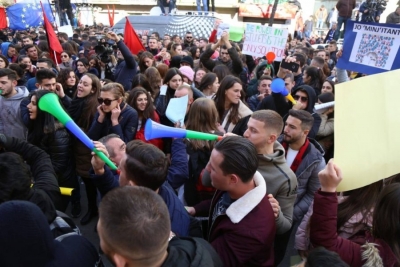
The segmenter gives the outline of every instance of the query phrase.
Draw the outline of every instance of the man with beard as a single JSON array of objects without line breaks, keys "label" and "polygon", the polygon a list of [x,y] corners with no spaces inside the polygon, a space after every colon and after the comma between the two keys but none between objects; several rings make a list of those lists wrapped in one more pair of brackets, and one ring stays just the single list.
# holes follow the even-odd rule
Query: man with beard
[{"label": "man with beard", "polygon": [[308,134],[313,126],[314,122],[313,116],[307,110],[296,110],[290,109],[288,118],[285,123],[284,131],[279,140],[286,151],[286,161],[294,173],[296,174],[298,183],[297,196],[294,206],[293,222],[300,222],[303,217],[307,212],[313,200],[315,192],[319,189],[320,185],[318,177],[318,173],[325,168],[326,163],[323,157],[324,152],[321,146],[314,140],[308,138]]}]

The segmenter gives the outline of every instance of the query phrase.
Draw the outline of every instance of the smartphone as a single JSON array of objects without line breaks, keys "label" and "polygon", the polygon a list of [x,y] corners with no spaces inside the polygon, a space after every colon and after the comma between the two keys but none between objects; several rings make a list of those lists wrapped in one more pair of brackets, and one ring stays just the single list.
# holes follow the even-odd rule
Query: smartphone
[{"label": "smartphone", "polygon": [[287,69],[293,72],[297,72],[299,68],[300,67],[298,63],[292,62],[290,62],[282,61],[281,66],[282,68]]}]

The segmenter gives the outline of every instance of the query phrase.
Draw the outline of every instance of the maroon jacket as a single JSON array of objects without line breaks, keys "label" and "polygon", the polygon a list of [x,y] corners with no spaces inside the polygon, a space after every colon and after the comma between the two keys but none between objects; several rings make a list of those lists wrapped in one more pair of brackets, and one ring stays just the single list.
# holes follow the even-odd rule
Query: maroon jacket
[{"label": "maroon jacket", "polygon": [[353,9],[356,7],[356,0],[339,0],[336,5],[336,7],[338,11],[338,16],[342,17],[351,18]]},{"label": "maroon jacket", "polygon": [[217,190],[212,200],[204,201],[195,206],[196,214],[198,216],[205,214],[209,216],[209,223],[208,240],[217,252],[225,265],[230,267],[247,265],[254,266],[274,266],[274,255],[273,244],[276,230],[274,214],[266,193],[266,184],[260,173],[256,172],[254,179],[257,187],[230,205],[225,214],[217,217],[211,226],[214,208],[217,203],[225,192]]},{"label": "maroon jacket", "polygon": [[[369,232],[363,232],[362,236],[359,235],[351,240],[343,239],[337,235],[337,209],[338,201],[336,193],[321,192],[320,190],[315,193],[313,210],[313,214],[311,218],[310,231],[310,240],[314,247],[318,246],[322,246],[331,251],[337,252],[343,261],[353,267],[360,267],[367,263],[369,263],[381,259],[383,262],[383,266],[388,267],[398,266],[394,254],[388,244],[382,240],[373,238]],[[364,258],[361,254],[367,250],[370,252]],[[375,246],[376,249],[370,249]]]}]

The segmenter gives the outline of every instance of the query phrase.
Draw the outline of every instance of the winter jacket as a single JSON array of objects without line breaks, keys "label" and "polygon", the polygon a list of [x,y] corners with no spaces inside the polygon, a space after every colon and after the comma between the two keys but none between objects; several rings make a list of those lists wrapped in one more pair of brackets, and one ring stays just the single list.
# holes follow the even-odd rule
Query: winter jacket
[{"label": "winter jacket", "polygon": [[49,224],[56,218],[56,211],[53,203],[58,203],[61,196],[59,187],[56,176],[49,155],[41,149],[22,140],[12,137],[8,137],[4,135],[0,135],[0,145],[5,148],[6,151],[13,152],[22,156],[30,167],[34,183],[26,200],[35,204],[41,209]]},{"label": "winter jacket", "polygon": [[386,23],[393,24],[399,24],[400,22],[400,15],[395,12],[393,12],[389,14],[386,19]]},{"label": "winter jacket", "polygon": [[[190,219],[189,215],[183,205],[178,198],[175,193],[170,186],[165,182],[159,189],[158,193],[162,198],[165,202],[168,208],[170,216],[171,222],[171,230],[179,236],[188,236],[189,234]],[[112,171],[106,166],[104,168],[105,171],[103,175],[98,175],[94,174],[93,170],[90,170],[90,176],[96,186],[100,192],[101,196],[103,197],[110,191],[115,188],[119,187],[119,176],[116,172]]]},{"label": "winter jacket", "polygon": [[20,104],[24,97],[28,96],[29,93],[26,87],[15,87],[17,93],[13,96],[8,98],[0,97],[0,132],[6,135],[11,137],[15,137],[26,141],[27,130],[21,118],[21,113]]},{"label": "winter jacket", "polygon": [[[318,173],[325,168],[326,165],[324,157],[323,159],[324,152],[322,148],[319,143],[312,139],[309,139],[309,145],[298,168],[295,173],[297,178],[298,185],[297,192],[297,197],[294,205],[293,222],[300,222],[307,211],[313,200],[314,194],[320,186],[319,178],[318,177]],[[282,134],[278,140],[280,143],[284,143]]]},{"label": "winter jacket", "polygon": [[208,201],[204,201],[194,207],[196,211],[196,216],[209,216],[208,240],[221,258],[225,266],[274,266],[274,255],[273,246],[276,230],[275,219],[271,205],[268,199],[265,181],[260,173],[256,172],[253,179],[255,183],[256,187],[232,203],[227,209],[225,213],[218,216],[212,221],[214,209],[221,198],[226,192],[217,190],[212,200]]},{"label": "winter jacket", "polygon": [[[349,239],[354,235],[361,231],[367,230],[372,228],[373,210],[371,210],[368,216],[364,220],[364,215],[361,213],[357,213],[352,216],[339,230],[338,235],[345,239]],[[313,206],[314,202],[310,205],[309,209],[306,215],[304,216],[302,221],[297,230],[295,240],[295,249],[300,250],[306,251],[310,249],[309,231],[309,227],[310,219],[312,215],[313,211]],[[344,197],[338,196],[339,203],[345,199]]]},{"label": "winter jacket", "polygon": [[137,73],[137,64],[132,54],[128,48],[121,39],[118,43],[117,41],[117,46],[124,58],[124,60],[120,61],[115,68],[114,75],[114,81],[123,85],[123,86],[126,92],[132,89],[132,84],[133,78]]},{"label": "winter jacket", "polygon": [[211,57],[215,51],[211,49],[211,46],[208,46],[204,53],[200,55],[200,61],[203,65],[206,68],[211,71],[212,71],[215,66],[218,65],[222,64],[227,66],[232,74],[233,75],[239,77],[243,71],[243,64],[235,47],[233,46],[229,49],[228,50],[231,59],[227,62],[222,62],[219,58],[215,60],[211,59]]},{"label": "winter jacket", "polygon": [[253,95],[249,98],[247,100],[248,107],[254,112],[256,111],[258,106],[261,102],[258,98],[259,94],[255,94],[257,95]]},{"label": "winter jacket", "polygon": [[356,7],[356,0],[339,0],[336,5],[336,9],[338,10],[338,16],[340,17],[351,18],[352,16],[353,9]]},{"label": "winter jacket", "polygon": [[208,242],[203,239],[199,238],[192,238],[188,237],[182,238],[175,237],[171,239],[168,245],[168,255],[161,267],[181,266],[200,267],[223,267],[222,261],[216,252]]},{"label": "winter jacket", "polygon": [[[30,266],[34,267],[39,266],[57,266],[61,267],[66,266],[82,267],[91,266],[102,266],[100,257],[96,249],[90,241],[83,237],[75,234],[67,235],[60,240],[54,240],[45,216],[41,213],[39,208],[31,203],[26,201],[9,201],[0,205],[0,227],[4,230],[0,232],[0,266]],[[20,253],[23,252],[23,257]]]},{"label": "winter jacket", "polygon": [[[368,6],[367,2],[363,2],[360,6],[359,8],[359,12],[360,12],[362,16],[361,17],[361,21],[364,22],[368,22],[367,19],[368,16],[370,16],[375,20],[376,17],[381,15],[382,13],[382,11],[380,10],[376,10],[372,15],[371,12],[367,9],[369,9]],[[366,9],[367,10],[369,11],[366,13],[364,13]],[[378,20],[377,22],[379,22]]]},{"label": "winter jacket", "polygon": [[112,125],[111,116],[111,112],[106,113],[103,123],[98,122],[99,112],[97,111],[94,118],[91,126],[88,132],[88,137],[96,141],[109,134],[116,134],[126,143],[132,140],[135,136],[138,124],[138,115],[137,111],[123,101],[120,105],[121,112],[118,119],[118,124],[114,126]]},{"label": "winter jacket", "polygon": [[[321,118],[319,114],[314,112],[315,103],[317,102],[317,96],[315,91],[311,86],[305,85],[301,85],[292,92],[292,95],[295,95],[297,91],[301,89],[306,91],[308,96],[308,104],[306,108],[306,112],[307,110],[312,115],[314,119],[314,123],[312,128],[309,132],[308,137],[311,138],[315,138],[318,132],[321,122]],[[286,118],[284,118],[284,121],[286,121]]]},{"label": "winter jacket", "polygon": [[257,170],[264,178],[267,186],[267,194],[272,194],[279,203],[280,211],[278,218],[276,218],[276,224],[277,234],[282,234],[286,232],[291,228],[292,224],[293,209],[297,194],[297,179],[294,173],[286,163],[285,151],[281,144],[277,140],[274,144],[274,153],[266,155],[258,154],[259,166]]},{"label": "winter jacket", "polygon": [[[142,140],[143,142],[152,144],[159,148],[161,151],[163,148],[163,142],[162,138],[157,138],[149,140],[147,140],[146,141],[144,132],[145,130],[145,125],[142,123],[139,130],[137,130],[134,139]],[[160,123],[160,119],[156,111],[154,111],[153,121]],[[139,124],[139,121],[138,122]],[[139,126],[138,127],[139,129]]]},{"label": "winter jacket", "polygon": [[321,123],[318,131],[317,136],[322,137],[327,136],[333,134],[334,130],[334,118],[329,118],[328,120],[328,115],[324,114],[320,114],[321,119]]},{"label": "winter jacket", "polygon": [[[231,110],[228,111],[224,119],[221,124],[221,125],[225,130],[227,132],[231,132],[236,134],[243,135],[243,134],[247,128],[247,122],[249,118],[249,117],[253,112],[241,101],[239,101],[239,115],[240,121],[236,124],[234,124],[230,122],[228,122],[228,120]],[[233,131],[237,124],[239,125],[240,124],[241,126],[239,130],[238,128],[234,131]],[[246,120],[245,126],[244,124],[240,122],[244,120]]]},{"label": "winter jacket", "polygon": [[167,180],[173,189],[177,189],[186,182],[189,178],[189,170],[187,157],[186,150],[186,146],[182,139],[173,139],[171,146],[171,163],[169,169],[168,168]]},{"label": "winter jacket", "polygon": [[50,156],[52,165],[57,176],[58,183],[60,187],[66,187],[70,186],[72,180],[76,179],[75,164],[72,148],[72,140],[68,131],[64,128],[58,128],[54,133],[48,134],[43,134],[43,137],[39,146],[42,149]]},{"label": "winter jacket", "polygon": [[369,232],[364,232],[363,237],[355,238],[348,240],[338,236],[336,231],[337,225],[337,210],[338,200],[335,193],[323,192],[319,190],[315,194],[314,204],[310,227],[310,239],[313,247],[322,246],[327,249],[338,253],[341,259],[351,266],[355,267],[368,266],[383,266],[387,267],[398,266],[395,256],[388,244],[380,239],[374,239]]}]

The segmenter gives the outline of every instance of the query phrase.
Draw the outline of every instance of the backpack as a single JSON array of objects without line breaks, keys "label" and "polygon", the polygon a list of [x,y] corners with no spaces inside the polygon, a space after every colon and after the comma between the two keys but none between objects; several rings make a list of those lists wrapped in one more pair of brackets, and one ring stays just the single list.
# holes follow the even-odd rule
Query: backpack
[{"label": "backpack", "polygon": [[59,211],[57,211],[57,216],[54,220],[50,225],[50,229],[53,235],[54,239],[58,241],[62,241],[63,239],[72,235],[81,235],[80,229],[78,228],[70,217],[64,213]]}]

